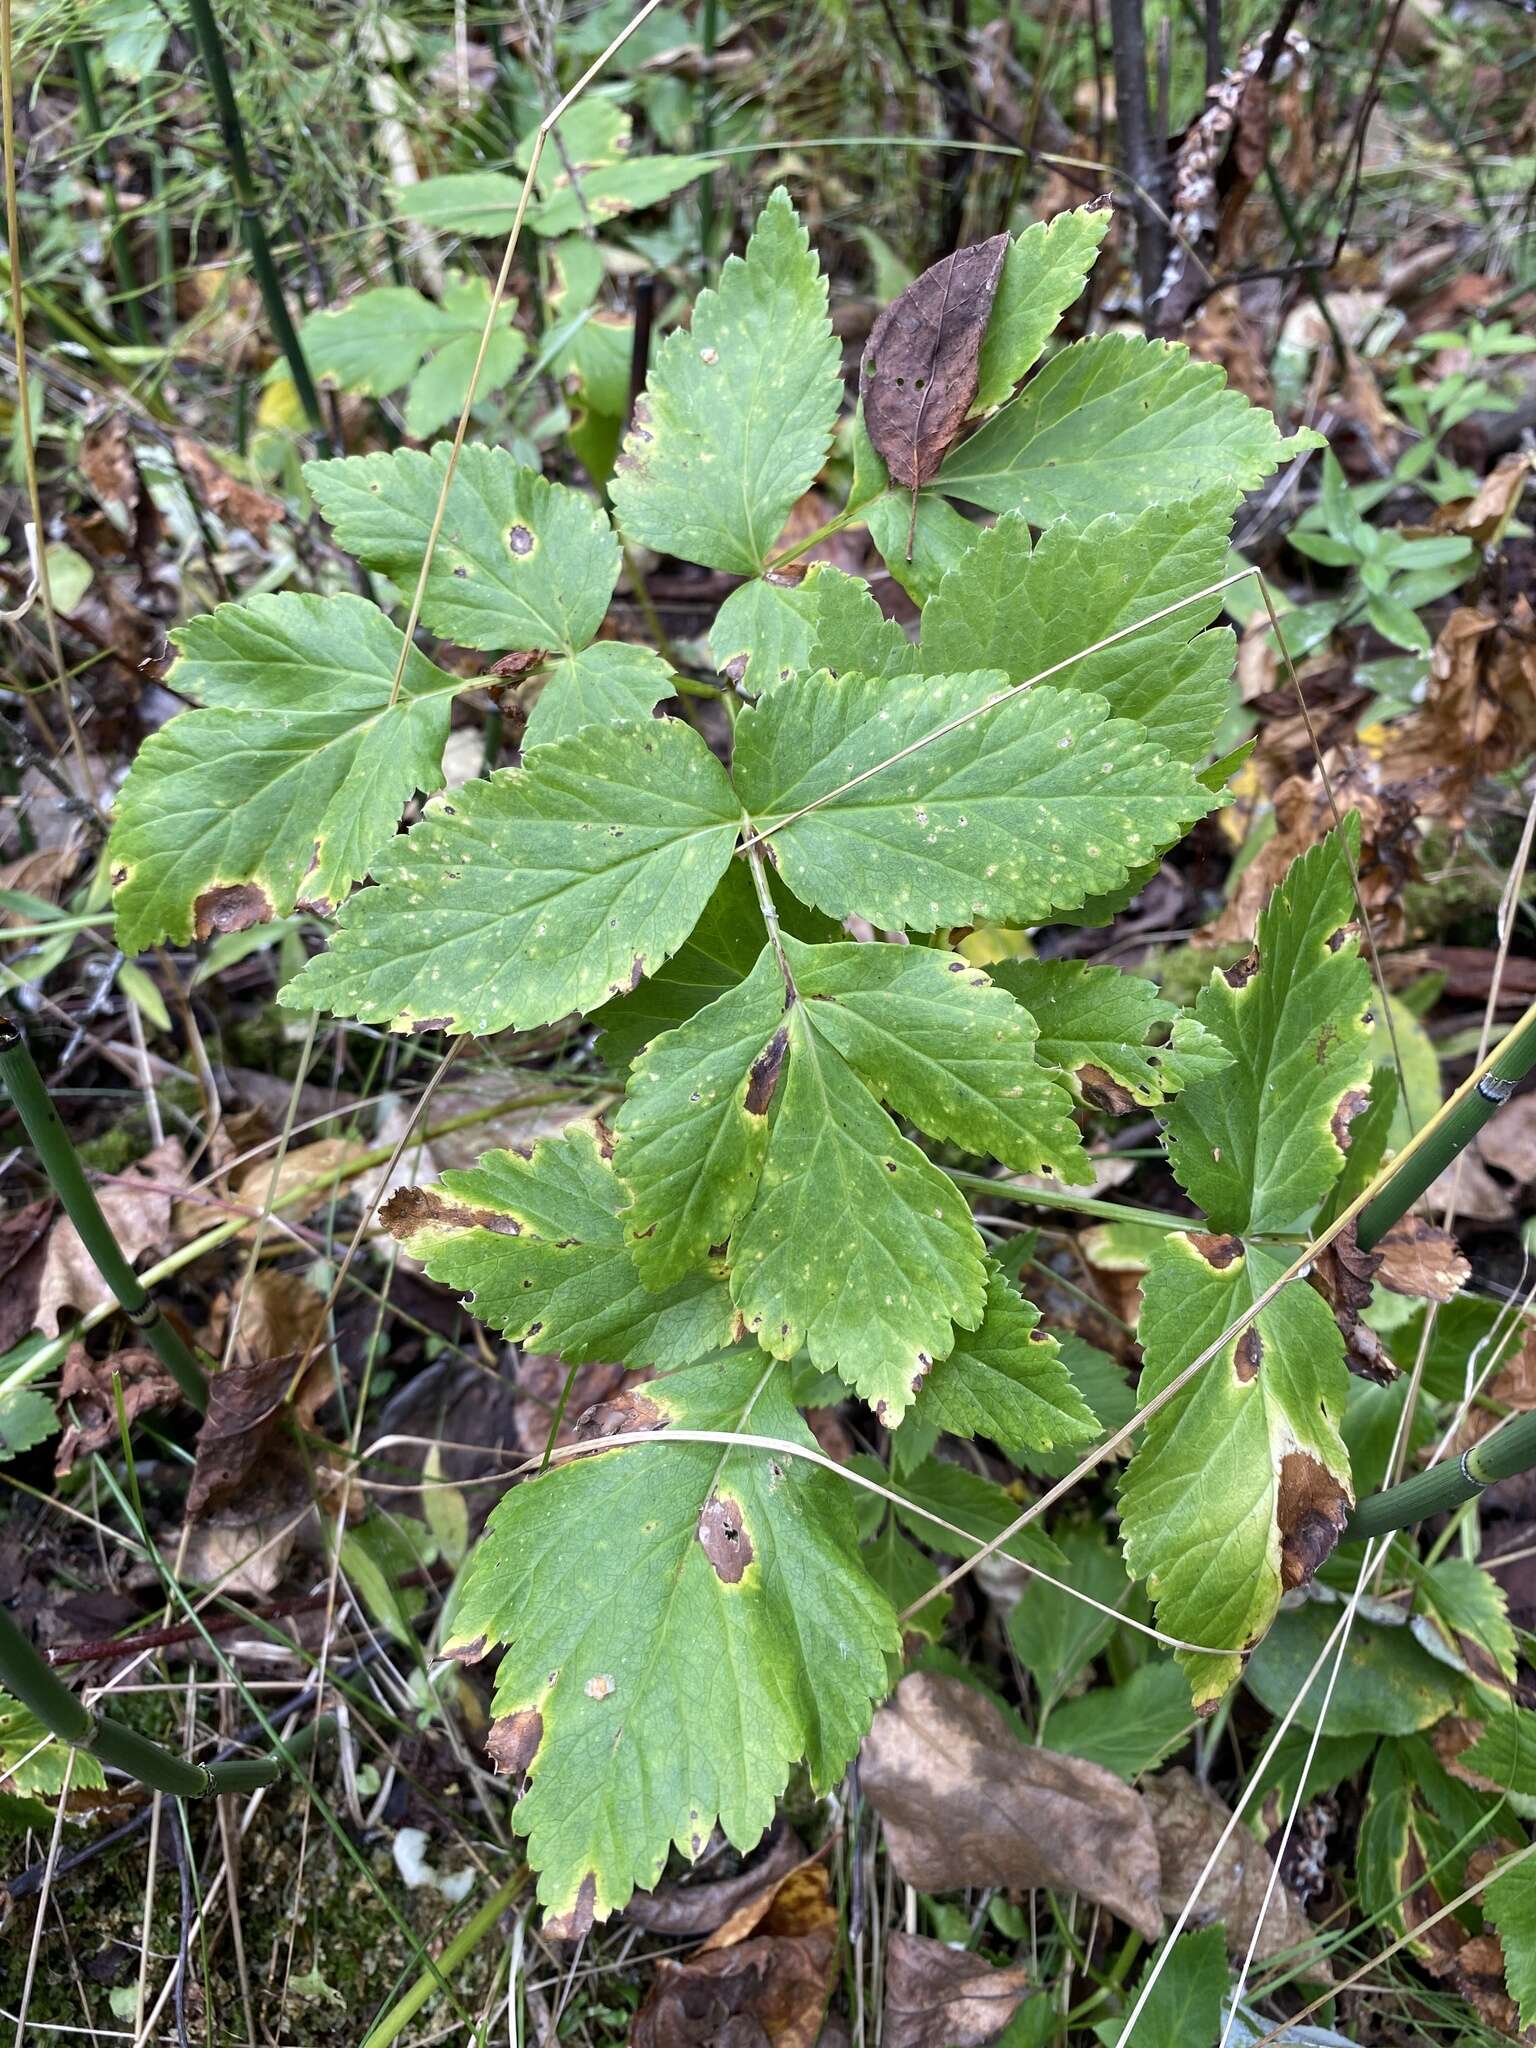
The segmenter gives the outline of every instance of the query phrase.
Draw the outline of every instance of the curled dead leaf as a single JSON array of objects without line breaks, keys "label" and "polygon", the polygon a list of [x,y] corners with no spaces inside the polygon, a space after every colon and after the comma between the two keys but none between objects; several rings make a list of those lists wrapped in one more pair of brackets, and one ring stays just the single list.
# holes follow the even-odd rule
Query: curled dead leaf
[{"label": "curled dead leaf", "polygon": [[1383,1340],[1362,1318],[1371,1301],[1373,1281],[1383,1260],[1380,1248],[1362,1252],[1358,1244],[1355,1224],[1351,1221],[1315,1259],[1309,1276],[1310,1284],[1329,1303],[1344,1339],[1346,1363],[1353,1374],[1384,1385],[1396,1377],[1397,1368]]},{"label": "curled dead leaf", "polygon": [[143,1347],[128,1347],[102,1360],[93,1359],[82,1342],[70,1346],[61,1375],[58,1400],[66,1425],[55,1452],[55,1473],[66,1475],[81,1456],[118,1444],[120,1430],[115,1382],[120,1384],[123,1411],[129,1425],[146,1412],[173,1407],[180,1398],[179,1388],[153,1351]]},{"label": "curled dead leaf", "polygon": [[1139,1794],[1106,1768],[1019,1742],[996,1705],[963,1681],[919,1671],[904,1678],[878,1714],[860,1753],[862,1790],[881,1815],[893,1864],[903,1880],[928,1893],[984,1885],[1071,1890],[1109,1909],[1152,1940],[1161,1932],[1158,1854],[1150,1820]]},{"label": "curled dead leaf", "polygon": [[803,1845],[793,1831],[781,1824],[776,1826],[765,1845],[735,1877],[661,1885],[654,1892],[634,1894],[625,1910],[626,1917],[650,1932],[678,1936],[705,1935],[722,1927],[742,1909],[761,1906],[751,1924],[755,1926],[771,1902],[780,1880],[805,1860]]},{"label": "curled dead leaf", "polygon": [[244,528],[264,547],[269,541],[271,526],[287,517],[282,502],[230,475],[204,446],[187,434],[179,433],[173,438],[173,450],[184,479],[203,505],[226,525]]},{"label": "curled dead leaf", "polygon": [[984,2048],[1001,2034],[1029,1990],[1029,1972],[1021,1965],[999,1969],[972,1952],[953,1949],[945,1942],[897,1931],[888,1937],[882,2041],[885,2048]]},{"label": "curled dead leaf", "polygon": [[714,2048],[714,2043],[746,2048],[766,2042],[777,2048],[815,2048],[836,1971],[838,1920],[825,1867],[819,1862],[799,1863],[771,1887],[762,1910],[741,1923],[751,1928],[742,1938],[728,1921],[693,1959],[681,1964],[666,1957],[658,1962],[653,1986],[632,2027],[630,2048]]}]

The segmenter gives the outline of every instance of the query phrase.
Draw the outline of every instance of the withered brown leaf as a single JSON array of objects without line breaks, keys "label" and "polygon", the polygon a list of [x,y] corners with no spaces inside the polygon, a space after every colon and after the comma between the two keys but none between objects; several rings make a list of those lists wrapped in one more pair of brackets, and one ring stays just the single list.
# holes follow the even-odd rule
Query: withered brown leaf
[{"label": "withered brown leaf", "polygon": [[[1199,1896],[1190,1923],[1194,1928],[1222,1922],[1229,1953],[1242,1954],[1263,1914],[1255,1955],[1261,1963],[1289,1949],[1307,1946],[1315,1937],[1310,1923],[1285,1884],[1277,1884],[1267,1902],[1272,1859],[1243,1827],[1233,1832],[1208,1873],[1205,1867],[1230,1810],[1181,1766],[1144,1783],[1143,1792],[1161,1861],[1161,1900],[1163,1911],[1176,1916],[1200,1884]],[[1323,1956],[1308,1957],[1306,1973],[1331,1982],[1331,1967]]]},{"label": "withered brown leaf", "polygon": [[895,1931],[888,1937],[882,2041],[885,2048],[984,2048],[1001,2034],[1029,1989],[1029,1972],[1021,1965],[999,1969],[972,1952],[953,1949],[943,1941]]},{"label": "withered brown leaf", "polygon": [[915,522],[917,490],[934,478],[960,430],[977,390],[980,352],[1009,244],[1007,233],[953,252],[925,271],[883,311],[871,332],[861,361],[860,384],[866,430],[894,480],[912,491]]},{"label": "withered brown leaf", "polygon": [[861,1751],[861,1787],[881,1816],[893,1865],[903,1880],[924,1893],[987,1885],[1071,1890],[1108,1908],[1151,1940],[1161,1932],[1158,1855],[1150,1821],[1140,1796],[1109,1769],[1020,1742],[997,1706],[961,1680],[920,1672],[905,1677],[876,1719]]},{"label": "withered brown leaf", "polygon": [[[795,1866],[771,1889],[764,1912],[734,1915],[697,1956],[684,1964],[662,1958],[650,1994],[635,2020],[630,2039],[633,2048],[710,2048],[717,2044],[756,2048],[766,2041],[778,2048],[815,2048],[837,1965],[837,1915],[825,1866],[812,1862]],[[735,1938],[738,1925],[750,1929],[745,1938]]]}]

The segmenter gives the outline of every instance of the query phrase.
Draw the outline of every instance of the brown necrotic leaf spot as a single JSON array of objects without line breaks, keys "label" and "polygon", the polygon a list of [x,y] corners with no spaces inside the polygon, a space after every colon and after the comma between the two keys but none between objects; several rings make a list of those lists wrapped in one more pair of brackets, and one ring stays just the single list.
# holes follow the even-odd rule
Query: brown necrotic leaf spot
[{"label": "brown necrotic leaf spot", "polygon": [[[924,272],[881,314],[870,334],[861,363],[860,387],[866,428],[894,481],[912,491],[915,526],[917,491],[935,476],[960,430],[977,390],[980,352],[1010,240],[1005,233],[954,252]],[[907,556],[911,559],[912,535],[909,529]]]}]

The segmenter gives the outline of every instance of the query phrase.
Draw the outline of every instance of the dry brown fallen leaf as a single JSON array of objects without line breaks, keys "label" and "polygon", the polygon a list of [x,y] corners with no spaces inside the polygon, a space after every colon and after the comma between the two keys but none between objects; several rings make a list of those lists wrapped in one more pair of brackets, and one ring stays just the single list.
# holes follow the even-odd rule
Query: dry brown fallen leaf
[{"label": "dry brown fallen leaf", "polygon": [[[146,1253],[164,1246],[169,1238],[173,1200],[186,1181],[185,1159],[179,1139],[168,1139],[115,1177],[97,1184],[99,1205],[125,1258],[132,1265]],[[58,1331],[60,1310],[73,1309],[82,1315],[114,1300],[72,1223],[62,1214],[53,1226],[45,1256],[33,1326],[50,1337]]]},{"label": "dry brown fallen leaf", "polygon": [[1382,1338],[1361,1318],[1372,1300],[1373,1282],[1381,1262],[1380,1251],[1363,1252],[1358,1245],[1355,1225],[1350,1222],[1314,1262],[1308,1281],[1330,1306],[1344,1339],[1346,1362],[1352,1373],[1380,1384],[1388,1383],[1397,1376],[1397,1368]]},{"label": "dry brown fallen leaf", "polygon": [[[1519,505],[1531,473],[1536,467],[1536,458],[1522,453],[1508,456],[1484,477],[1473,496],[1437,506],[1424,532],[1428,534],[1461,534],[1473,539],[1480,548],[1498,545]],[[1406,529],[1411,538],[1415,529]]]},{"label": "dry brown fallen leaf", "polygon": [[901,1879],[927,1893],[982,1886],[1071,1890],[1117,1914],[1151,1941],[1161,1932],[1158,1852],[1150,1820],[1140,1795],[1104,1767],[1021,1743],[996,1705],[964,1681],[919,1671],[902,1679],[890,1701],[878,1712],[860,1755],[861,1787],[881,1816],[893,1865]]},{"label": "dry brown fallen leaf", "polygon": [[[1192,1895],[1231,1809],[1199,1785],[1190,1771],[1178,1766],[1142,1784],[1161,1861],[1161,1908],[1175,1916]],[[1237,1826],[1203,1884],[1189,1924],[1197,1929],[1220,1921],[1230,1953],[1244,1953],[1263,1907],[1272,1866],[1270,1857],[1243,1825]],[[1274,1887],[1255,1952],[1260,1963],[1286,1950],[1308,1945],[1315,1939],[1311,1924],[1283,1883]],[[1331,1968],[1324,1957],[1309,1960],[1306,1974],[1331,1982]]]},{"label": "dry brown fallen leaf", "polygon": [[1432,650],[1429,681],[1423,708],[1393,725],[1382,761],[1383,776],[1400,783],[1425,778],[1434,792],[1420,807],[1458,829],[1465,823],[1469,799],[1477,785],[1507,769],[1536,749],[1536,619],[1529,598],[1520,594],[1503,617],[1476,607],[1457,607],[1443,627]]},{"label": "dry brown fallen leaf", "polygon": [[[267,1592],[277,1583],[293,1545],[313,1518],[315,1495],[330,1496],[336,1474],[322,1447],[299,1447],[290,1425],[308,1431],[335,1386],[328,1346],[321,1346],[289,1398],[295,1372],[323,1316],[324,1302],[299,1276],[267,1269],[256,1274],[246,1289],[231,1362],[211,1376],[209,1406],[200,1429],[187,1504],[188,1528],[181,1566],[186,1576],[203,1584],[215,1578],[249,1592]],[[213,1335],[228,1327],[228,1299],[217,1304]]]},{"label": "dry brown fallen leaf", "polygon": [[[276,1185],[270,1198],[289,1222],[300,1221],[350,1192],[349,1187],[335,1176],[370,1149],[353,1138],[327,1138],[289,1150],[277,1170]],[[255,1161],[240,1171],[233,1184],[234,1200],[259,1216],[268,1204],[273,1175],[273,1162],[269,1155]],[[240,1236],[249,1238],[258,1228],[254,1220]],[[206,1228],[207,1216],[199,1215],[192,1228]],[[299,1193],[307,1187],[311,1190],[307,1195]]]},{"label": "dry brown fallen leaf", "polygon": [[1002,2033],[1028,1991],[1030,1974],[1023,1965],[999,1969],[969,1951],[952,1949],[945,1942],[896,1931],[887,1940],[882,2048],[984,2048]]},{"label": "dry brown fallen leaf", "polygon": [[976,394],[981,348],[1009,244],[1007,233],[953,252],[921,274],[881,314],[869,336],[861,362],[860,389],[866,429],[894,481],[913,492],[914,518],[917,490],[934,478],[961,428]]},{"label": "dry brown fallen leaf", "polygon": [[289,1419],[308,1429],[333,1387],[330,1359],[323,1352],[309,1365],[291,1401],[287,1398],[298,1354],[231,1363],[211,1378],[209,1405],[199,1433],[194,1470],[186,1504],[193,1519],[239,1504],[242,1521],[287,1509],[307,1496],[307,1477],[287,1433]]},{"label": "dry brown fallen leaf", "polygon": [[660,1959],[649,1995],[633,2023],[630,2048],[762,2048],[814,2048],[837,1969],[838,1918],[824,1864],[799,1864],[775,1885],[745,1938],[734,1938],[736,1921],[728,1922],[695,1957],[684,1963]]},{"label": "dry brown fallen leaf", "polygon": [[153,1351],[143,1347],[129,1347],[102,1360],[93,1359],[82,1342],[70,1346],[61,1374],[58,1403],[66,1424],[55,1453],[55,1474],[67,1475],[80,1457],[119,1443],[119,1423],[114,1379],[121,1381],[123,1411],[129,1424],[148,1411],[172,1407],[181,1398],[179,1388]]},{"label": "dry brown fallen leaf", "polygon": [[243,527],[263,546],[268,543],[271,525],[285,518],[285,509],[281,502],[230,475],[204,446],[190,436],[179,432],[173,440],[174,455],[188,486],[206,508],[212,511],[225,525]]},{"label": "dry brown fallen leaf", "polygon": [[1440,1215],[1452,1204],[1457,1222],[1497,1222],[1509,1219],[1515,1212],[1509,1195],[1483,1163],[1475,1144],[1460,1155],[1430,1186],[1424,1197],[1425,1206],[1432,1215]]},{"label": "dry brown fallen leaf", "polygon": [[36,1305],[46,1253],[45,1237],[55,1208],[51,1197],[45,1197],[0,1217],[0,1353],[7,1351],[36,1327]]},{"label": "dry brown fallen leaf", "polygon": [[[1429,1878],[1416,1837],[1410,1834],[1403,1876],[1409,1888],[1402,1907],[1405,1926],[1411,1934],[1423,1930],[1414,1946],[1419,1959],[1432,1975],[1451,1981],[1456,1991],[1491,2029],[1521,2042],[1536,2042],[1536,2028],[1520,2031],[1518,2010],[1506,1991],[1504,1951],[1499,1933],[1491,1927],[1471,1938],[1453,1915],[1431,1921],[1444,1902]],[[1506,1838],[1497,1838],[1469,1855],[1466,1871],[1467,1884],[1480,1884],[1516,1847]]]},{"label": "dry brown fallen leaf", "polygon": [[735,1877],[661,1885],[649,1893],[635,1893],[625,1910],[625,1916],[650,1932],[672,1936],[696,1936],[714,1933],[743,1906],[761,1897],[768,1900],[788,1871],[805,1860],[804,1846],[792,1830],[781,1824],[776,1826],[766,1845]]},{"label": "dry brown fallen leaf", "polygon": [[1402,1295],[1444,1304],[1453,1299],[1470,1277],[1470,1264],[1460,1252],[1452,1235],[1422,1216],[1402,1217],[1381,1239],[1377,1248],[1380,1256],[1376,1276],[1383,1286]]}]

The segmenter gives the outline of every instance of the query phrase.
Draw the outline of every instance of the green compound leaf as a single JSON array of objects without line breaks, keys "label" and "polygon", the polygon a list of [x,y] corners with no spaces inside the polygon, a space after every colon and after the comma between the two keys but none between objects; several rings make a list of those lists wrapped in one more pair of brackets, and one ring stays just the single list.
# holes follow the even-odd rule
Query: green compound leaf
[{"label": "green compound leaf", "polygon": [[1517,2005],[1522,2030],[1536,2024],[1536,1860],[1529,1856],[1516,1867],[1502,1871],[1487,1885],[1481,1900],[1487,1917],[1498,1931],[1504,1955],[1505,1984],[1509,1996]]},{"label": "green compound leaf", "polygon": [[[557,123],[541,156],[537,178],[539,203],[530,220],[538,233],[557,236],[587,230],[591,224],[654,204],[676,192],[711,167],[710,157],[652,154],[631,158],[632,118],[614,95],[600,91],[584,94]],[[514,161],[525,172],[532,160],[533,138],[521,142]]]},{"label": "green compound leaf", "polygon": [[1235,1058],[1232,1068],[1186,1088],[1168,1118],[1168,1157],[1176,1177],[1219,1229],[1237,1232],[1286,1232],[1301,1226],[1343,1168],[1341,1108],[1363,1108],[1372,1067],[1369,974],[1353,932],[1354,901],[1346,848],[1336,832],[1295,861],[1258,921],[1255,949],[1243,961],[1215,973],[1196,1004],[1196,1018]]},{"label": "green compound leaf", "polygon": [[[363,292],[338,309],[317,312],[304,321],[300,338],[313,373],[336,383],[343,390],[381,396],[408,385],[404,420],[410,436],[422,439],[462,412],[491,303],[489,287],[483,280],[473,279],[449,286],[439,305],[408,286],[388,286]],[[506,384],[526,353],[525,337],[515,328],[516,305],[499,306],[476,390],[477,399]]]},{"label": "green compound leaf", "polygon": [[180,655],[170,674],[176,687],[208,707],[178,715],[144,744],[120,793],[109,855],[115,881],[119,945],[130,954],[167,939],[177,943],[286,916],[298,900],[333,903],[343,897],[391,835],[411,794],[439,787],[453,696],[468,684],[439,670],[414,648],[406,660],[398,702],[389,703],[403,636],[375,607],[354,596],[260,595],[192,620],[172,635]]},{"label": "green compound leaf", "polygon": [[922,1384],[911,1420],[965,1438],[988,1436],[1013,1458],[1030,1449],[1048,1451],[1060,1445],[1085,1443],[1099,1434],[1099,1423],[1062,1363],[1056,1341],[1038,1328],[1039,1310],[1011,1289],[996,1266],[988,1262],[986,1307],[982,1322],[974,1332],[959,1334],[949,1356],[935,1362]]},{"label": "green compound leaf", "polygon": [[549,666],[524,732],[523,751],[570,737],[586,726],[627,724],[639,721],[660,701],[675,694],[672,672],[668,664],[646,647],[605,639],[568,655]]},{"label": "green compound leaf", "polygon": [[[1121,1506],[1126,1563],[1135,1576],[1146,1578],[1166,1632],[1230,1655],[1179,1652],[1197,1707],[1220,1696],[1241,1668],[1240,1653],[1264,1635],[1285,1588],[1306,1582],[1332,1548],[1352,1503],[1348,1455],[1338,1429],[1350,1385],[1337,1325],[1319,1294],[1302,1284],[1288,1287],[1178,1395],[1151,1418],[1122,1483]],[[1140,1394],[1148,1402],[1286,1270],[1284,1256],[1231,1238],[1168,1234],[1152,1253],[1139,1329],[1145,1357]]]},{"label": "green compound leaf", "polygon": [[496,1683],[497,1744],[504,1769],[529,1769],[531,1784],[515,1811],[547,1910],[606,1916],[658,1881],[672,1844],[688,1859],[700,1855],[717,1821],[736,1848],[748,1851],[768,1826],[792,1765],[803,1758],[818,1791],[835,1783],[866,1731],[900,1641],[890,1604],[863,1569],[848,1488],[807,1461],[755,1447],[667,1442],[668,1426],[757,1434],[816,1448],[788,1393],[788,1369],[740,1351],[638,1389],[627,1400],[635,1426],[656,1428],[656,1443],[595,1452],[518,1486],[495,1508],[456,1605],[450,1648],[469,1655],[505,1643]]},{"label": "green compound leaf", "polygon": [[1118,968],[1068,961],[1007,961],[989,968],[990,977],[1030,1013],[1040,1031],[1035,1054],[1042,1064],[1075,1078],[1088,1066],[1107,1074],[1143,1106],[1159,1103],[1196,1079],[1217,1075],[1232,1064],[1233,1055],[1204,1027],[1159,995],[1156,984]]},{"label": "green compound leaf", "polygon": [[797,1003],[788,1015],[786,1074],[779,1086],[755,1204],[731,1242],[732,1292],[746,1327],[772,1355],[789,1359],[804,1347],[817,1368],[837,1371],[891,1427],[899,1423],[931,1362],[952,1349],[955,1322],[972,1329],[982,1320],[986,1268],[969,1209],[947,1177],[898,1132],[859,1079],[819,1030],[818,1004]]},{"label": "green compound leaf", "polygon": [[1223,491],[1231,504],[1288,458],[1320,443],[1309,431],[1284,440],[1270,415],[1230,388],[1220,366],[1193,360],[1184,346],[1113,333],[1078,342],[1051,360],[1014,400],[948,456],[933,489],[996,513],[1018,511],[1037,527],[1061,518],[1082,524],[1106,512],[1128,513]]},{"label": "green compound leaf", "polygon": [[385,1206],[386,1225],[435,1280],[464,1291],[478,1320],[573,1364],[598,1361],[673,1369],[726,1346],[733,1336],[734,1313],[725,1286],[710,1273],[692,1273],[673,1286],[654,1292],[642,1282],[625,1245],[618,1211],[623,1195],[608,1160],[606,1136],[594,1125],[583,1123],[535,1146],[530,1158],[506,1151],[487,1153],[473,1169],[444,1174],[440,1190],[406,1190]]},{"label": "green compound leaf", "polygon": [[839,1056],[872,1094],[931,1135],[998,1158],[1022,1172],[1053,1171],[1081,1183],[1092,1178],[1066,1093],[1036,1065],[1031,1019],[979,970],[953,955],[925,948],[850,944],[805,946],[786,934],[782,942],[800,1001],[791,1004],[772,948],[765,947],[749,977],[677,1029],[653,1041],[636,1060],[616,1126],[618,1172],[634,1195],[627,1219],[637,1263],[656,1284],[677,1277],[729,1237],[756,1198],[796,1008],[804,1008],[816,1039]]},{"label": "green compound leaf", "polygon": [[[681,189],[711,167],[711,158],[657,154],[630,158],[631,117],[601,93],[586,95],[562,117],[545,146],[527,217],[528,225],[543,236],[560,236],[653,204]],[[469,238],[507,236],[515,221],[524,179],[497,172],[470,172],[427,179],[394,192],[395,205],[402,216],[432,230]],[[518,168],[526,170],[531,151],[531,138],[518,151]]]},{"label": "green compound leaf", "polygon": [[1023,230],[1011,243],[1006,256],[980,354],[978,385],[971,412],[978,415],[1001,403],[1035,363],[1065,309],[1079,297],[1113,217],[1108,208],[1069,210]]},{"label": "green compound leaf", "polygon": [[[1000,668],[1011,683],[1024,682],[1220,581],[1226,567],[1231,500],[1220,494],[1176,506],[1156,505],[1133,515],[1105,514],[1080,529],[1058,522],[1032,546],[1028,520],[1012,513],[979,535],[942,581],[923,614],[921,665],[932,676]],[[1236,644],[1230,630],[1205,631],[1222,611],[1219,592],[1072,664],[1050,679],[1054,688],[1098,693],[1114,716],[1134,719],[1178,760],[1194,763],[1207,754],[1229,699]]]},{"label": "green compound leaf", "polygon": [[533,753],[527,766],[473,782],[427,807],[420,822],[374,863],[378,888],[363,891],[345,908],[330,951],[314,959],[278,996],[289,1007],[314,1007],[403,1030],[435,1019],[442,1028],[484,1035],[506,1028],[535,1028],[631,988],[685,941],[731,855],[741,817],[724,772],[697,733],[672,720],[608,728],[591,727]]},{"label": "green compound leaf", "polygon": [[[1110,719],[1101,697],[1041,687],[993,705],[1006,685],[999,671],[888,680],[820,675],[786,683],[740,717],[737,730],[734,778],[758,832],[768,834],[781,877],[798,896],[835,918],[861,915],[880,928],[924,931],[961,923],[1029,924],[1124,881],[1130,869],[1173,843],[1214,802],[1184,767],[1129,722]],[[972,712],[954,731],[941,729]]]},{"label": "green compound leaf", "polygon": [[[592,641],[607,612],[621,563],[619,544],[605,515],[590,498],[521,466],[504,449],[465,445],[454,470],[422,601],[421,620],[429,630],[468,647],[553,654],[525,734],[525,749],[570,736],[586,725],[634,721],[672,693],[671,670],[651,650],[620,641]],[[306,464],[305,476],[339,542],[366,564],[413,592],[425,553],[451,450],[442,443],[429,452],[405,450]]]},{"label": "green compound leaf", "polygon": [[[745,583],[727,597],[710,630],[710,646],[715,665],[743,694],[755,696],[821,664],[811,658],[826,604],[841,605],[844,591],[869,593],[866,584],[824,563],[813,563],[798,582],[792,570]],[[904,649],[908,646],[899,628],[891,627]],[[878,619],[878,608],[871,597],[868,603]]]},{"label": "green compound leaf", "polygon": [[[422,623],[431,631],[464,646],[488,650],[575,651],[593,638],[606,614],[620,568],[620,546],[602,510],[586,496],[519,465],[506,450],[467,444],[456,464],[422,602]],[[444,442],[428,452],[404,450],[306,464],[305,476],[339,543],[366,565],[414,591],[441,492],[451,448]]]},{"label": "green compound leaf", "polygon": [[743,259],[728,257],[718,287],[700,293],[689,330],[675,329],[661,345],[618,463],[611,492],[619,522],[628,538],[685,560],[749,576],[759,575],[793,505],[815,479],[826,457],[842,396],[840,351],[827,316],[827,284],[786,192],[779,187],[766,204]]}]

